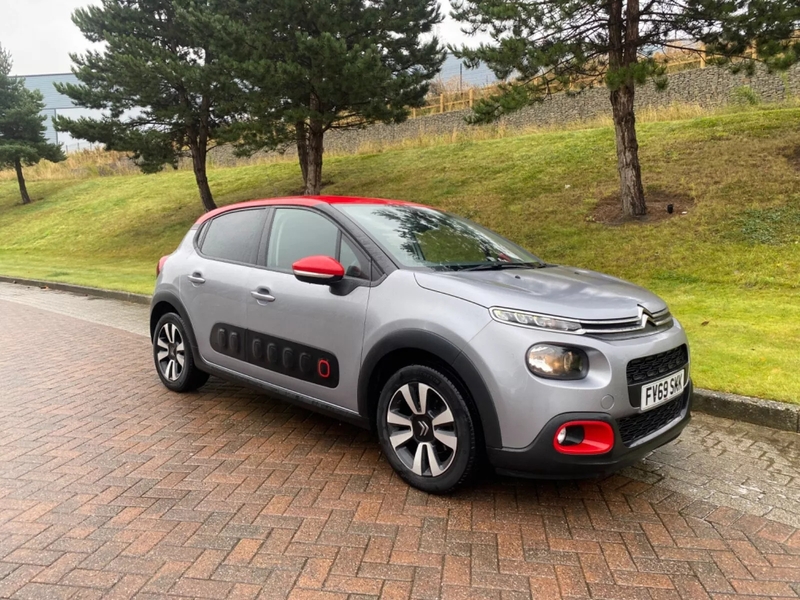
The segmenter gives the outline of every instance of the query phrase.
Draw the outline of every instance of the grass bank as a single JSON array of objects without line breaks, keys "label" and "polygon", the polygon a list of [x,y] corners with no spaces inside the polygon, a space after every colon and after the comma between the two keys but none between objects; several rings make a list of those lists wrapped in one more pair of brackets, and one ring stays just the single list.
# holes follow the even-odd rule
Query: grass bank
[{"label": "grass bank", "polygon": [[[800,108],[752,111],[685,120],[642,124],[640,128],[641,157],[648,194],[686,196],[687,214],[648,224],[603,225],[591,219],[597,203],[615,192],[617,185],[613,130],[607,127],[457,143],[328,158],[325,167],[325,193],[404,198],[432,204],[471,218],[517,241],[548,261],[602,270],[647,286],[664,297],[687,328],[693,346],[696,384],[709,388],[800,403]],[[201,210],[191,172],[181,171],[160,174],[29,181],[33,205],[20,206],[15,181],[0,181],[0,273],[61,281],[145,293],[152,292],[156,259],[172,250]],[[290,193],[300,188],[299,170],[292,161],[212,170],[209,177],[219,204]]]}]

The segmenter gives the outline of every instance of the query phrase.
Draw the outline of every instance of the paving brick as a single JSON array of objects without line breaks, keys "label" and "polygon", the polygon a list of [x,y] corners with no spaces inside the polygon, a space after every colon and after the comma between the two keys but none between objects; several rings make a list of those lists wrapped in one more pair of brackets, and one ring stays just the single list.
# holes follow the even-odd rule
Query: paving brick
[{"label": "paving brick", "polygon": [[[147,338],[138,334],[126,306],[118,309],[125,330],[111,327],[115,305],[103,304],[102,325],[83,318],[70,297],[48,295],[56,312],[41,309],[42,301],[8,302],[0,284],[0,396],[14,400],[0,407],[0,597],[149,598],[177,597],[317,600],[398,600],[574,598],[691,599],[796,596],[800,590],[800,533],[789,523],[761,515],[800,515],[800,473],[800,438],[699,416],[679,439],[634,468],[598,481],[552,483],[481,477],[459,493],[440,499],[406,487],[390,470],[369,433],[214,379],[196,394],[176,395],[165,390],[154,375]],[[739,505],[738,486],[751,484],[764,488],[764,504]],[[47,337],[35,354],[4,351]]]},{"label": "paving brick", "polygon": [[302,572],[297,582],[298,587],[315,588],[321,588],[330,571],[333,561],[329,559],[316,558],[312,558],[307,560]]},{"label": "paving brick", "polygon": [[238,564],[248,564],[256,554],[263,543],[261,540],[251,539],[241,539],[225,559],[225,563]]},{"label": "paving brick", "polygon": [[64,585],[52,585],[37,583],[28,583],[17,591],[12,598],[23,600],[38,600],[44,598],[56,600],[63,599],[75,598],[77,594],[81,592],[80,588],[72,587]]},{"label": "paving brick", "polygon": [[229,593],[235,585],[229,582],[202,580],[186,578],[180,578],[171,589],[170,592],[174,594],[199,598],[223,599],[228,597]]},{"label": "paving brick", "polygon": [[798,597],[792,589],[786,582],[764,581],[742,580],[732,579],[731,584],[738,594],[742,594],[758,596]]},{"label": "paving brick", "polygon": [[263,587],[261,595],[275,600],[287,598],[294,587],[297,577],[297,573],[289,570],[275,570],[269,577]]},{"label": "paving brick", "polygon": [[667,589],[672,589],[674,586],[669,576],[663,574],[634,572],[630,571],[621,571],[613,575],[617,584],[623,586],[629,586],[646,588]]},{"label": "paving brick", "polygon": [[710,597],[700,580],[695,576],[686,576],[678,575],[672,577],[673,583],[681,598],[685,600],[708,600]]},{"label": "paving brick", "polygon": [[24,586],[33,580],[44,568],[36,565],[21,565],[0,580],[0,598],[9,598]]},{"label": "paving brick", "polygon": [[385,581],[380,596],[381,600],[407,600],[410,596],[412,586],[410,582],[396,581]]},{"label": "paving brick", "polygon": [[582,570],[577,567],[573,567],[558,565],[555,568],[557,578],[561,594],[566,597],[589,597],[588,589],[584,580]]},{"label": "paving brick", "polygon": [[63,555],[59,552],[52,552],[20,548],[6,555],[2,560],[12,563],[47,566],[52,565]]}]

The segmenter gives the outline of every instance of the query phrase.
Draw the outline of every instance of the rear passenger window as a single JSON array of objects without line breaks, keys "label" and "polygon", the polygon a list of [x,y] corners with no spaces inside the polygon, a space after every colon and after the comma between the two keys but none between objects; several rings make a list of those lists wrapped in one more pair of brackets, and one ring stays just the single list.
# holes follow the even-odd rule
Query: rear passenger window
[{"label": "rear passenger window", "polygon": [[206,257],[247,264],[255,264],[259,244],[264,224],[265,209],[252,209],[233,212],[221,215],[211,220],[202,242],[201,251]]}]

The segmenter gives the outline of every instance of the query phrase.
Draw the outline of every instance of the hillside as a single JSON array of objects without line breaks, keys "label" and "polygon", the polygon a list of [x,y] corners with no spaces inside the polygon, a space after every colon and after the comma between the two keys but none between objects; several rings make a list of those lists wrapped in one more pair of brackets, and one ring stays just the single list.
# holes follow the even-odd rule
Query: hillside
[{"label": "hillside", "polygon": [[[703,387],[800,402],[800,171],[800,109],[777,109],[640,125],[641,156],[646,188],[651,198],[674,202],[680,210],[667,220],[611,226],[594,222],[596,203],[613,195],[617,187],[613,131],[609,128],[550,133],[325,159],[325,193],[394,197],[428,203],[469,217],[517,241],[546,260],[605,271],[652,288],[668,301],[691,335],[697,383]],[[158,257],[171,251],[201,210],[191,171],[158,174],[34,181],[28,183],[34,204],[22,207],[15,181],[0,180],[0,273],[150,293]],[[299,169],[293,161],[274,164],[211,170],[209,178],[219,204],[260,197],[290,194],[300,187]]]}]

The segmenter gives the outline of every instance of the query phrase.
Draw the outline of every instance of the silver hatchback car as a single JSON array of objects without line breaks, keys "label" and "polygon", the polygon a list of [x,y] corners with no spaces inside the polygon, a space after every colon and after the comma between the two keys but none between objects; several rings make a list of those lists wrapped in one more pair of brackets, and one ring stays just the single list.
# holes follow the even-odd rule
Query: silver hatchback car
[{"label": "silver hatchback car", "polygon": [[549,264],[494,233],[464,219],[419,204],[388,200],[320,196],[260,200],[224,207],[200,217],[174,253],[160,260],[150,323],[156,371],[167,388],[179,392],[194,390],[213,375],[258,388],[309,408],[376,431],[387,461],[406,482],[427,492],[445,493],[465,481],[482,455],[500,472],[547,478],[569,478],[604,474],[636,461],[679,435],[689,420],[692,394],[687,336],[659,297],[635,285],[596,272]]}]

